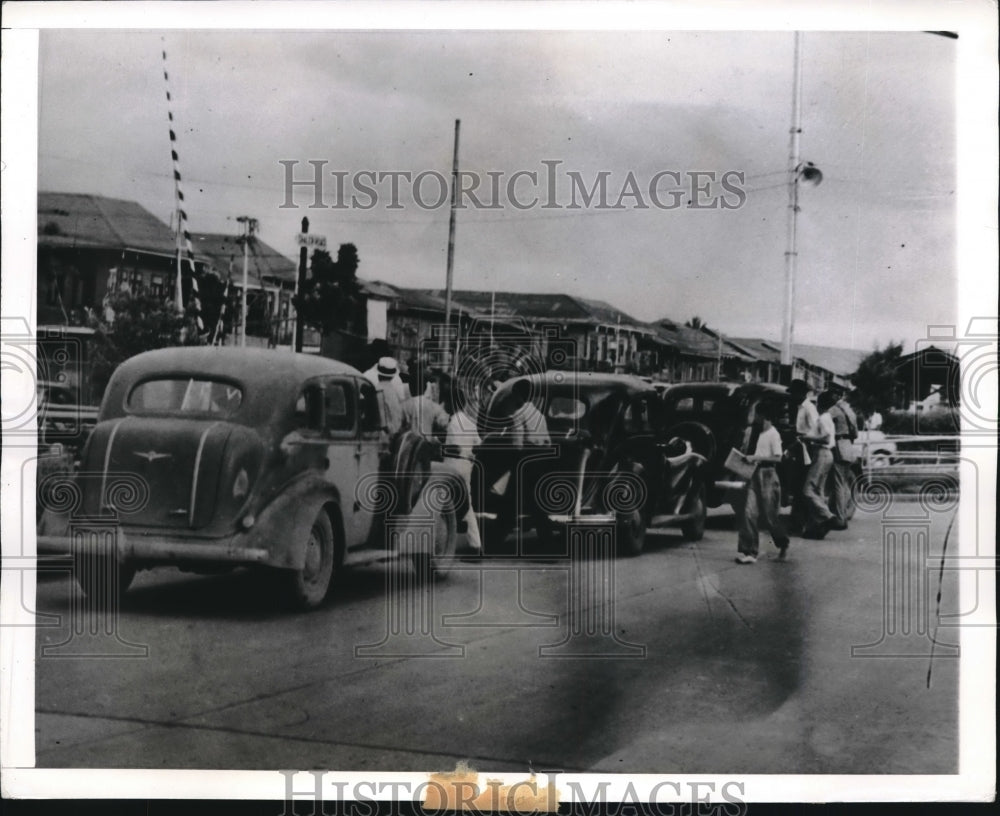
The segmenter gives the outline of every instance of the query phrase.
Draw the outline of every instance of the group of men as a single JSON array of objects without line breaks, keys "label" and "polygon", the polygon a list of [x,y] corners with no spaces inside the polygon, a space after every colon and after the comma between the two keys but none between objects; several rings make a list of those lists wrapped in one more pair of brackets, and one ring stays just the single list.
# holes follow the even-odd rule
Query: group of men
[{"label": "group of men", "polygon": [[[475,447],[481,443],[476,427],[476,423],[457,396],[449,377],[442,373],[414,366],[408,373],[408,381],[404,382],[401,376],[398,362],[392,357],[385,356],[364,373],[374,384],[387,443],[405,431],[413,431],[427,439],[441,443],[449,464],[461,477],[470,492]],[[470,504],[464,519],[466,523],[468,548],[474,551],[481,551],[481,540],[475,514]]]},{"label": "group of men", "polygon": [[[789,394],[796,407],[795,426],[796,439],[791,450],[784,451],[769,406],[759,405],[757,420],[761,426],[754,452],[743,458],[757,466],[747,484],[740,515],[737,563],[752,564],[758,557],[758,522],[763,518],[779,551],[779,559],[785,557],[789,543],[789,531],[807,539],[820,540],[831,530],[846,530],[851,513],[855,438],[858,432],[857,417],[844,391],[826,390],[816,398],[815,391],[804,380],[796,379],[789,385]],[[786,457],[792,463],[792,510],[788,531],[778,516],[781,499],[781,486],[775,469]]]}]

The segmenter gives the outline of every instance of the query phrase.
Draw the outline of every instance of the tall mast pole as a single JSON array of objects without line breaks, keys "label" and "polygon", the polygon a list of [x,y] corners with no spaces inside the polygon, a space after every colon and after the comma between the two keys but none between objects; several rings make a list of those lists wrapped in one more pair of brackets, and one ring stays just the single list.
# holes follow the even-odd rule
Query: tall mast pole
[{"label": "tall mast pole", "polygon": [[794,302],[795,296],[796,250],[798,199],[798,176],[801,123],[801,55],[800,50],[801,32],[796,31],[794,35],[792,122],[790,137],[788,183],[789,204],[785,274],[785,296],[782,338],[781,361],[783,379],[790,382],[792,370],[792,347],[794,327]]},{"label": "tall mast pole", "polygon": [[445,333],[446,343],[449,335],[451,317],[454,255],[457,199],[458,191],[459,143],[460,120],[455,119],[453,162],[451,184],[451,193],[448,246],[447,252],[446,287],[445,300]]}]

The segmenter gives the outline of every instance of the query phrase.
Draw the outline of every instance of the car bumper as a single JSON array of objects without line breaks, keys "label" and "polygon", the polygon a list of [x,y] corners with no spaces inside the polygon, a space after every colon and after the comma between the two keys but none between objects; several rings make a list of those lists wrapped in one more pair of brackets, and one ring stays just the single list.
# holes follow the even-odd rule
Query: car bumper
[{"label": "car bumper", "polygon": [[[271,559],[271,554],[267,549],[243,546],[231,539],[206,541],[177,540],[169,537],[126,533],[119,531],[117,536],[95,537],[87,544],[89,551],[110,554],[116,549],[119,558],[132,561],[144,561],[164,563],[189,562],[252,564],[265,562]],[[68,555],[74,552],[74,541],[70,536],[40,535],[36,538],[38,555]]]}]

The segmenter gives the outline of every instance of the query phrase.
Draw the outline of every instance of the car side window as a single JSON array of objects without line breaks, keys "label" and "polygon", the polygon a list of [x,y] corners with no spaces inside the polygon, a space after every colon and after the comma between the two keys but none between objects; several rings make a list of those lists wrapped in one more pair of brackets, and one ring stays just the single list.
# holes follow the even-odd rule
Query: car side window
[{"label": "car side window", "polygon": [[323,427],[323,391],[317,383],[310,383],[305,386],[297,399],[295,412],[297,429],[315,433],[321,432]]},{"label": "car side window", "polygon": [[694,408],[694,397],[685,397],[678,400],[677,401],[674,406],[674,410],[678,412],[691,412]]},{"label": "car side window", "polygon": [[651,427],[648,412],[648,406],[644,398],[638,397],[629,404],[624,417],[624,422],[626,431],[631,434],[639,434],[650,433]]},{"label": "car side window", "polygon": [[379,410],[376,391],[373,385],[369,381],[361,382],[359,393],[359,398],[361,422],[361,428],[363,432],[376,432],[380,430],[382,425]]},{"label": "car side window", "polygon": [[338,433],[353,431],[355,418],[353,400],[346,383],[342,382],[329,382],[325,388],[325,427],[327,432]]}]

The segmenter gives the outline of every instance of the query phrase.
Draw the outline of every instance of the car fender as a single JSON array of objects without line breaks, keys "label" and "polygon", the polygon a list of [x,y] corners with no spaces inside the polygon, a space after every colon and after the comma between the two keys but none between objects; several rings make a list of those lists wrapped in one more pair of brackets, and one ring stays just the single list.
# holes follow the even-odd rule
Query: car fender
[{"label": "car fender", "polygon": [[300,569],[304,566],[306,546],[312,523],[325,506],[330,506],[335,538],[344,549],[344,526],[340,516],[342,505],[337,490],[327,482],[311,474],[307,474],[288,486],[262,510],[244,539],[245,546],[266,548],[271,554],[266,564],[275,567]]}]

